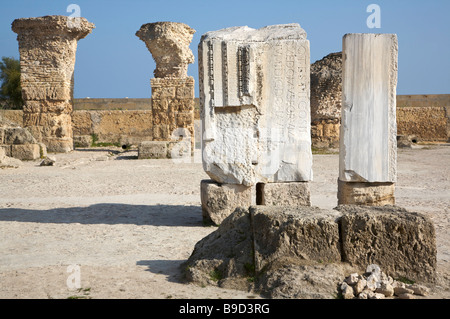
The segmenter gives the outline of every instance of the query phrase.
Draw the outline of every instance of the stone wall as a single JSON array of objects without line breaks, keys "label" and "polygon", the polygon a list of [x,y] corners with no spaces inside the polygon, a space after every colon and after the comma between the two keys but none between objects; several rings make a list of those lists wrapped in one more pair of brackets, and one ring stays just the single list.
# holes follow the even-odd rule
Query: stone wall
[{"label": "stone wall", "polygon": [[73,113],[73,132],[75,141],[80,146],[88,146],[90,137],[95,137],[96,141],[100,143],[116,143],[121,145],[130,144],[136,145],[143,141],[149,141],[153,139],[152,110],[78,110]]},{"label": "stone wall", "polygon": [[149,98],[91,98],[84,98],[82,99],[74,99],[73,102],[74,106],[74,110],[151,110],[151,99]]},{"label": "stone wall", "polygon": [[443,94],[441,95],[403,95],[397,96],[397,125],[398,135],[414,135],[420,141],[426,141],[445,142],[450,141],[450,94]]},{"label": "stone wall", "polygon": [[[121,138],[125,142],[127,137],[130,141],[134,137],[136,141],[152,139],[152,127],[151,99],[74,99],[73,126],[73,136],[96,134],[99,142],[112,143],[121,143]],[[447,142],[450,135],[450,95],[397,95],[397,135],[415,135],[421,141]],[[339,121],[327,119],[311,126],[313,142],[315,136],[320,136],[323,144],[313,144],[313,147],[331,145],[337,148],[339,143]],[[23,127],[23,113],[19,110],[0,110],[0,116],[10,120],[18,125]],[[199,120],[199,103],[197,97],[195,103],[195,120]]]}]

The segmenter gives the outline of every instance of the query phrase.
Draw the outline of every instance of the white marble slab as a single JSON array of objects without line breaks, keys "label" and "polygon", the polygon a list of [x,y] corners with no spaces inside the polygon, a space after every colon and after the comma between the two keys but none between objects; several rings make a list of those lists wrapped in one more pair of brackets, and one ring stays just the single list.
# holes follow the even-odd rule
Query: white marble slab
[{"label": "white marble slab", "polygon": [[201,113],[203,128],[202,136],[203,164],[205,170],[211,178],[220,183],[241,184],[249,186],[261,182],[312,181],[312,162],[310,128],[309,77],[310,60],[309,45],[305,31],[297,24],[266,26],[257,30],[246,27],[235,27],[206,33],[202,36],[199,46],[199,78]]},{"label": "white marble slab", "polygon": [[396,109],[397,63],[398,50],[397,36],[393,34],[346,34],[343,39],[342,101],[340,139],[340,159],[339,180],[350,182],[396,182],[396,174],[397,144]]}]

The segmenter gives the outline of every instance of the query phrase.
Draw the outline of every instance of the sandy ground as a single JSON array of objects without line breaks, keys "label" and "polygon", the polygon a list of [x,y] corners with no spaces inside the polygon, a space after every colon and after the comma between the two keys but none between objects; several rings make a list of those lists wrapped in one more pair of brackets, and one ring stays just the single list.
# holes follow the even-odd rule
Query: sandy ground
[{"label": "sandy ground", "polygon": [[[0,169],[0,298],[260,298],[254,293],[209,287],[199,287],[181,282],[179,265],[190,256],[195,243],[213,231],[216,227],[205,227],[202,223],[199,188],[201,179],[207,179],[197,153],[194,163],[175,163],[171,160],[136,160],[137,151],[120,152],[116,148],[112,154],[106,149],[76,150],[68,154],[53,154],[57,161],[54,167],[39,167],[39,161],[25,162],[20,169]],[[396,191],[397,204],[410,210],[427,214],[435,224],[437,234],[438,282],[430,298],[449,298],[450,258],[449,214],[450,192],[450,144],[416,149],[400,149],[398,156],[398,181]],[[311,185],[312,204],[326,209],[336,207],[338,154],[327,155],[314,155],[314,181]],[[74,280],[79,277],[79,289],[75,288],[78,282]],[[76,264],[80,268],[70,268]]]}]

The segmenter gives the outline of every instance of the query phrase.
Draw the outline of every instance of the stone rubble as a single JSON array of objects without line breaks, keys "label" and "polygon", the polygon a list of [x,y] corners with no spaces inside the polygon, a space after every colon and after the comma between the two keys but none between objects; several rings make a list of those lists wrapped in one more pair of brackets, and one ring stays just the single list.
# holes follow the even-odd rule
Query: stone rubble
[{"label": "stone rubble", "polygon": [[341,294],[344,299],[383,299],[387,298],[414,299],[418,296],[427,296],[431,290],[423,285],[413,284],[406,284],[400,281],[394,279],[390,276],[381,271],[380,266],[373,264],[366,267],[366,272],[362,274],[353,273],[346,277],[340,285],[340,290]]}]

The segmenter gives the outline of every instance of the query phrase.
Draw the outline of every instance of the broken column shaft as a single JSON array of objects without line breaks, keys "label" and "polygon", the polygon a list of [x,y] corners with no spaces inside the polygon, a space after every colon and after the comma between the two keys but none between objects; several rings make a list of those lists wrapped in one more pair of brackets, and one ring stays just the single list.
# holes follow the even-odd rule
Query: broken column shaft
[{"label": "broken column shaft", "polygon": [[341,113],[339,174],[338,189],[338,204],[376,205],[395,204],[394,185],[397,176],[396,165],[397,158],[396,127],[396,104],[397,62],[398,48],[396,34],[346,34],[343,39],[342,109]]},{"label": "broken column shaft", "polygon": [[67,152],[73,150],[72,127],[73,95],[75,58],[77,46],[77,41],[87,36],[95,26],[83,18],[71,18],[64,16],[43,16],[45,17],[15,19],[12,25],[12,30],[18,34],[17,38],[19,45],[21,72],[21,78],[22,96],[24,101],[23,118],[24,127],[28,127],[38,142],[43,142],[49,152]]},{"label": "broken column shaft", "polygon": [[[179,151],[183,152],[184,147],[180,141],[180,137],[186,146],[185,152],[189,156],[193,153],[194,147],[194,100],[195,94],[193,77],[187,76],[188,65],[194,62],[194,56],[189,46],[196,31],[184,23],[166,22],[156,22],[142,25],[136,34],[146,45],[156,63],[154,74],[155,78],[151,78],[152,98],[153,138],[154,143],[147,142],[147,146],[141,145],[142,152],[145,147],[152,147],[164,141],[169,150],[168,154],[173,153],[169,149],[175,150],[173,145],[177,144]],[[178,156],[173,154],[168,157]]]}]

